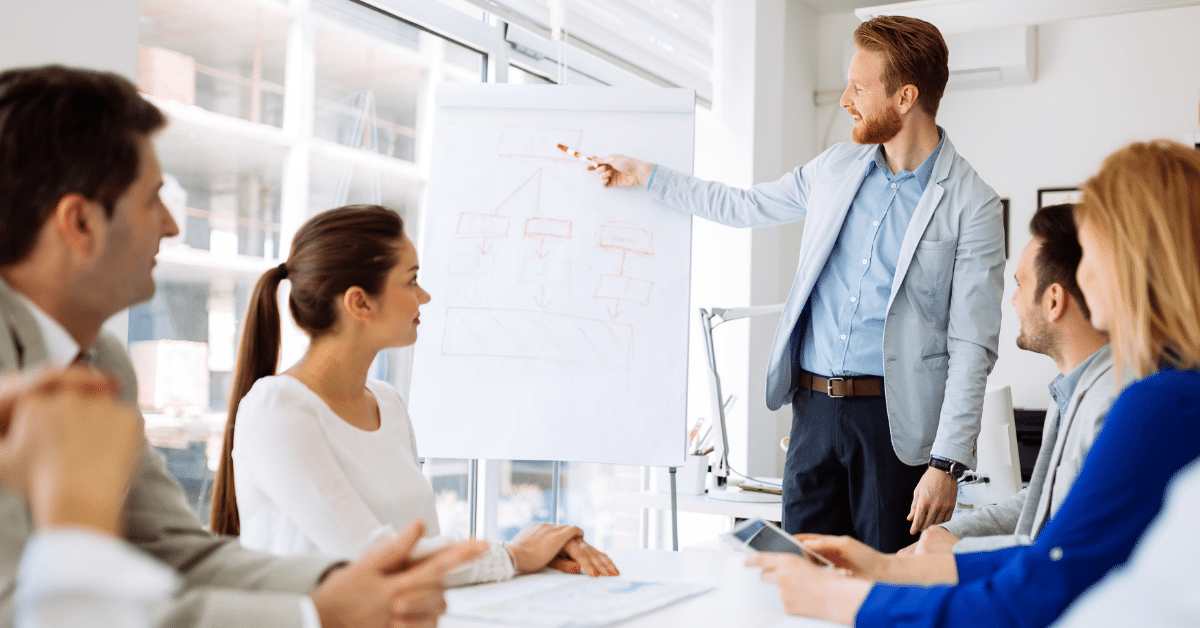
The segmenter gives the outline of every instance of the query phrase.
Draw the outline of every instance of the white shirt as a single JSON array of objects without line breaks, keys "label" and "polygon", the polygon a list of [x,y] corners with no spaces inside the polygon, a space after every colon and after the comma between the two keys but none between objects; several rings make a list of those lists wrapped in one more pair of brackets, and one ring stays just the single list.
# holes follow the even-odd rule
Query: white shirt
[{"label": "white shirt", "polygon": [[1143,535],[1127,563],[1111,572],[1076,601],[1054,626],[1058,628],[1092,628],[1140,626],[1153,626],[1161,628],[1193,628],[1200,625],[1200,541],[1197,535],[1197,522],[1200,518],[1200,461],[1191,463],[1177,474],[1170,487],[1162,510]]},{"label": "white shirt", "polygon": [[80,628],[98,626],[110,628],[147,628],[153,625],[158,610],[178,588],[179,578],[172,570],[120,540],[91,530],[63,527],[37,533],[26,543],[18,569],[15,593],[14,625],[18,628]]},{"label": "white shirt", "polygon": [[[425,522],[427,537],[437,537],[439,529],[433,491],[420,466],[411,422],[401,396],[386,382],[371,380],[366,383],[378,403],[380,428],[365,432],[343,420],[314,392],[292,376],[282,375],[260,378],[238,405],[232,456],[241,529],[240,540],[248,548],[279,554],[318,552],[334,558],[356,558],[379,539],[389,539],[416,519]],[[513,568],[504,547],[495,544],[485,557],[452,574],[450,585],[512,578]]]},{"label": "white shirt", "polygon": [[73,363],[80,352],[79,345],[60,323],[45,312],[32,301],[14,288],[13,292],[29,311],[37,325],[47,352],[47,361],[50,366],[63,367]]}]

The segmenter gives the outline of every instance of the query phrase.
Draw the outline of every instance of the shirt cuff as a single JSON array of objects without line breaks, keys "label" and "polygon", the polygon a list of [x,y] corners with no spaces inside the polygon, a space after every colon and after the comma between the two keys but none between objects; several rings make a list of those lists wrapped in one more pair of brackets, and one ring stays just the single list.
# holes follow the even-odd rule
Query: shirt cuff
[{"label": "shirt cuff", "polygon": [[308,596],[304,596],[300,598],[300,606],[301,628],[321,628],[320,619],[313,600]]},{"label": "shirt cuff", "polygon": [[652,187],[655,179],[655,175],[657,174],[659,166],[658,164],[655,164],[652,170],[650,177],[648,178],[648,182],[646,188],[648,191]]},{"label": "shirt cuff", "polygon": [[454,587],[477,583],[501,581],[513,578],[517,573],[510,553],[502,543],[491,543],[486,553],[479,558],[453,570],[446,575],[444,582],[448,587]]},{"label": "shirt cuff", "polygon": [[167,601],[179,586],[179,578],[174,571],[119,539],[90,529],[74,527],[60,527],[37,533],[26,543],[18,569],[15,599],[17,625],[43,625],[41,619],[90,617],[98,626],[118,618],[148,624],[157,607]]}]

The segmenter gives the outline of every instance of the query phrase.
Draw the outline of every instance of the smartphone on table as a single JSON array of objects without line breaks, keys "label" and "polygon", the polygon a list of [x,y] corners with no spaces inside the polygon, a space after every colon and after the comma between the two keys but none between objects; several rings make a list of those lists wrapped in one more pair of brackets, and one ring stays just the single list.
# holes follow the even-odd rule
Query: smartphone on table
[{"label": "smartphone on table", "polygon": [[795,554],[823,567],[832,568],[833,564],[826,558],[808,548],[777,526],[766,520],[757,518],[743,521],[730,532],[723,534],[722,538],[744,551],[751,552],[778,552]]}]

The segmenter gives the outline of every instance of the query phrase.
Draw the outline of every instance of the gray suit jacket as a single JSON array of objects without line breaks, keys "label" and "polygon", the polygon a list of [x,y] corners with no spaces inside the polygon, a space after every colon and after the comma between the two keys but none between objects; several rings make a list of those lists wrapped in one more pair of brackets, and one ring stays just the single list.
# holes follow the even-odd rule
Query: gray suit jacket
[{"label": "gray suit jacket", "polygon": [[1029,486],[1006,500],[955,517],[942,526],[963,539],[954,546],[954,553],[966,553],[992,550],[1031,543],[1048,520],[1053,517],[1065,499],[1118,392],[1114,389],[1113,362],[1110,345],[1104,345],[1083,373],[1070,399],[1065,416],[1060,417],[1057,403],[1051,403],[1045,420],[1042,443]]},{"label": "gray suit jacket", "polygon": [[[997,357],[1005,253],[1000,199],[957,152],[947,135],[902,241],[885,318],[882,348],[885,394],[893,448],[900,460],[909,465],[926,465],[931,454],[973,466],[986,380]],[[649,187],[650,194],[670,207],[732,227],[770,226],[805,220],[797,272],[777,328],[767,368],[766,406],[774,410],[789,402],[799,382],[792,372],[804,330],[796,329],[878,147],[841,143],[777,180],[742,190],[684,175],[659,166]]]},{"label": "gray suit jacket", "polygon": [[[166,626],[228,627],[301,626],[300,597],[315,586],[320,575],[331,565],[330,559],[313,557],[281,558],[243,549],[235,538],[215,536],[203,530],[187,504],[181,487],[166,471],[163,457],[146,443],[140,468],[132,483],[125,508],[124,535],[129,542],[177,570],[184,580],[184,590],[172,603],[161,623]],[[33,368],[47,361],[47,352],[36,320],[4,281],[0,279],[0,373]],[[30,514],[24,501],[12,492],[0,488],[0,628],[10,628],[13,620],[13,597],[16,572],[23,547],[32,532]],[[137,388],[132,365],[119,339],[103,333],[95,345],[95,366],[118,377],[124,383],[123,399],[136,406]]]}]

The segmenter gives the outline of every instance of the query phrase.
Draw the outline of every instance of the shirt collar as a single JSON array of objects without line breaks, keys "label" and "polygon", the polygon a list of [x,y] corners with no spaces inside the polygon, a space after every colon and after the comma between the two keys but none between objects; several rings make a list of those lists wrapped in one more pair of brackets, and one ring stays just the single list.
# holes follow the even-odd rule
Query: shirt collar
[{"label": "shirt collar", "polygon": [[80,352],[80,346],[61,325],[32,301],[15,289],[14,293],[28,309],[37,324],[46,348],[47,359],[48,363],[54,366],[67,366],[74,362]]},{"label": "shirt collar", "polygon": [[945,141],[945,134],[939,126],[939,142],[933,151],[927,157],[918,168],[910,173],[908,171],[902,170],[893,175],[887,163],[883,145],[878,145],[875,156],[868,169],[868,174],[875,168],[880,169],[889,180],[901,177],[913,176],[923,192],[932,176],[932,172]]},{"label": "shirt collar", "polygon": [[1080,381],[1082,375],[1102,351],[1098,350],[1082,362],[1066,376],[1061,374],[1054,379],[1049,386],[1051,396],[1059,407],[1059,417],[1065,416],[1075,389]]}]

